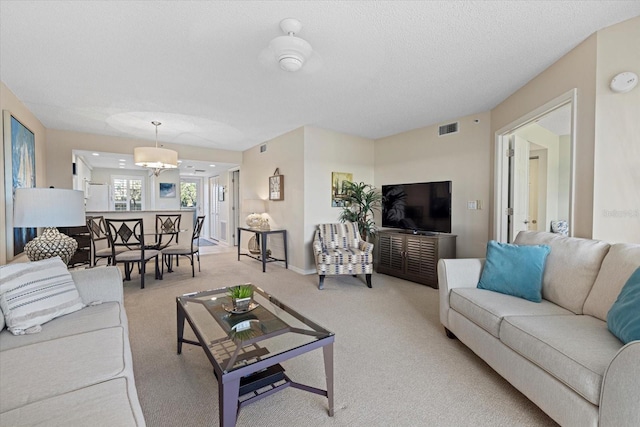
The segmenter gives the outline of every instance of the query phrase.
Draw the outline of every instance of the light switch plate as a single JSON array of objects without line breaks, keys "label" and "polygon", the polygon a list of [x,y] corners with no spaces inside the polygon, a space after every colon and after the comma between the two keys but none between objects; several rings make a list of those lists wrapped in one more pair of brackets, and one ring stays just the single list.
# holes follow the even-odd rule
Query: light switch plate
[{"label": "light switch plate", "polygon": [[467,206],[468,210],[476,210],[477,208],[477,201],[475,200],[473,201],[469,201],[467,202]]}]

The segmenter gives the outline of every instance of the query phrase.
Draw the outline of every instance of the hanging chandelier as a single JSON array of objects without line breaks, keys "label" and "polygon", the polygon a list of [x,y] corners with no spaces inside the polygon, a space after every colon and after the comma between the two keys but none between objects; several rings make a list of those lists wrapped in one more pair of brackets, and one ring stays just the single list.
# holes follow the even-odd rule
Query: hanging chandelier
[{"label": "hanging chandelier", "polygon": [[148,168],[153,169],[153,173],[156,177],[164,170],[177,168],[178,164],[178,153],[173,150],[158,147],[158,126],[162,124],[156,120],[151,122],[155,127],[155,147],[138,147],[134,149],[134,161],[135,165]]}]

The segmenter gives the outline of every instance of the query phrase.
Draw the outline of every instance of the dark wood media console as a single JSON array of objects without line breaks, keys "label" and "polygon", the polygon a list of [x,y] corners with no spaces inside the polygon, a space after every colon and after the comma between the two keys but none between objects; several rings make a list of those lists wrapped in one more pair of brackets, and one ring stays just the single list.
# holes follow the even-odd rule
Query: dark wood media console
[{"label": "dark wood media console", "polygon": [[430,286],[438,289],[437,266],[438,260],[442,258],[456,258],[456,235],[431,233],[415,234],[409,231],[378,231],[377,246],[378,253],[377,272],[394,276]]}]

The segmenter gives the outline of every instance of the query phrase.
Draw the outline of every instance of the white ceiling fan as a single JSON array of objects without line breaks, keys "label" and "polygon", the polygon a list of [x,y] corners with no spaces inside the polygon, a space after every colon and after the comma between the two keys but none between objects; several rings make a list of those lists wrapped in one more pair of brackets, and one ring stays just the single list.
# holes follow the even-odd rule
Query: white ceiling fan
[{"label": "white ceiling fan", "polygon": [[263,63],[271,64],[275,62],[282,70],[290,72],[296,72],[304,68],[305,71],[313,71],[320,67],[322,62],[320,57],[306,40],[296,36],[302,28],[302,24],[296,18],[285,18],[280,23],[280,28],[286,35],[280,36],[271,40],[268,47],[261,52],[260,58]]}]

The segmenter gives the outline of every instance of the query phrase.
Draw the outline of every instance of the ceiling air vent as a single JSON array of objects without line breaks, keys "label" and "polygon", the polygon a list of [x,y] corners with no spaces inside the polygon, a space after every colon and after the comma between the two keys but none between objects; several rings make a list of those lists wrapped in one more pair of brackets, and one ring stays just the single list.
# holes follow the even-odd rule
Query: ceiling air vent
[{"label": "ceiling air vent", "polygon": [[441,136],[458,132],[458,122],[448,124],[439,126],[439,136]]},{"label": "ceiling air vent", "polygon": [[205,170],[197,169],[196,168],[195,172],[200,173],[202,173],[207,172]]},{"label": "ceiling air vent", "polygon": [[260,146],[260,153],[266,152],[267,150],[267,146],[268,145],[264,144]]}]

